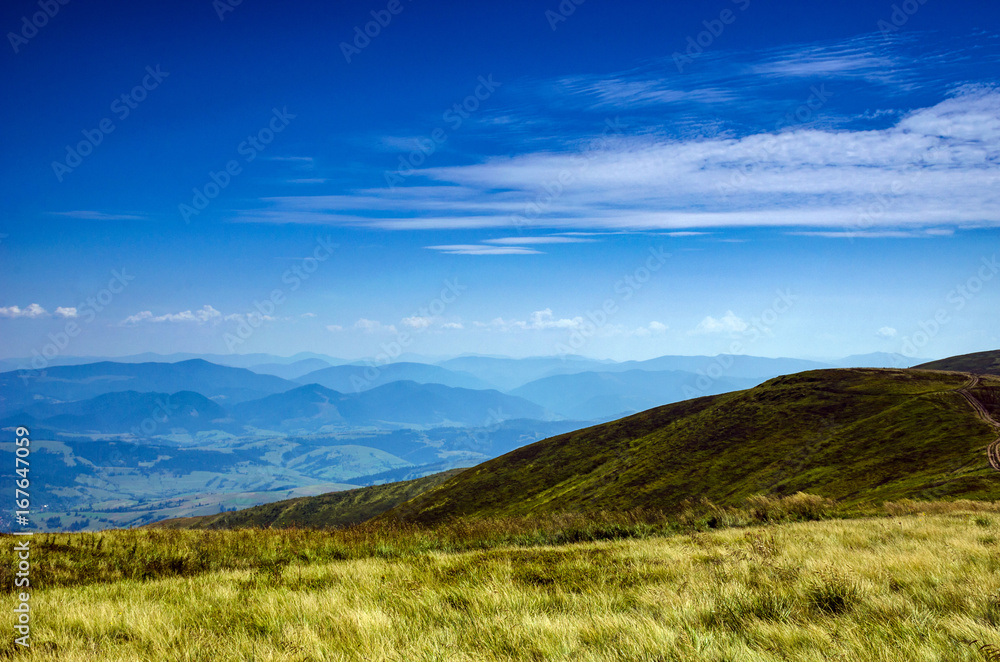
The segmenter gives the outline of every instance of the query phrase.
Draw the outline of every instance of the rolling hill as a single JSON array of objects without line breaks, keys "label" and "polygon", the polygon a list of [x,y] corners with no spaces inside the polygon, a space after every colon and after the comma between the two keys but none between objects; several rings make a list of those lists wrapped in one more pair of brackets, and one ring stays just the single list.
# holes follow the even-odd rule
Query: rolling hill
[{"label": "rolling hill", "polygon": [[436,384],[420,384],[410,381],[397,381],[360,393],[341,393],[316,384],[310,384],[257,400],[235,405],[231,411],[237,421],[263,429],[292,431],[317,430],[326,426],[426,426],[455,425],[482,427],[516,418],[551,420],[554,416],[539,406],[523,399],[493,390],[477,390],[453,388]]},{"label": "rolling hill", "polygon": [[[801,490],[850,502],[908,498],[955,497],[993,499],[1000,497],[1000,474],[989,466],[984,450],[996,437],[996,431],[979,417],[960,391],[973,381],[964,375],[924,371],[876,369],[832,369],[779,377],[749,390],[670,404],[613,422],[547,439],[478,465],[382,515],[427,524],[458,516],[515,516],[538,512],[616,510],[640,507],[674,510],[686,499],[708,498],[719,504],[732,504],[758,493],[790,494]],[[1000,380],[984,379],[971,393],[980,399],[997,401]]]},{"label": "rolling hill", "polygon": [[517,359],[505,357],[473,356],[463,356],[440,362],[438,365],[449,370],[469,373],[503,390],[510,390],[540,378],[557,374],[601,370],[610,365],[617,365],[612,361],[601,361],[577,356],[555,357],[533,357]]},{"label": "rolling hill", "polygon": [[914,366],[914,369],[959,371],[977,374],[985,374],[1000,375],[1000,350],[993,350],[951,357]]},{"label": "rolling hill", "polygon": [[288,363],[278,363],[274,362],[255,364],[247,367],[252,371],[261,374],[273,375],[288,380],[294,380],[306,374],[326,368],[331,367],[331,364],[321,359],[314,358],[310,358]]},{"label": "rolling hill", "polygon": [[105,393],[92,399],[63,403],[38,403],[27,407],[16,417],[8,421],[0,422],[0,426],[22,424],[26,414],[35,426],[77,433],[95,433],[118,434],[131,432],[138,435],[148,435],[159,429],[161,435],[174,428],[181,428],[189,432],[216,429],[229,430],[235,427],[226,410],[213,401],[197,393],[186,391],[171,394],[163,393],[138,393],[134,391]]}]

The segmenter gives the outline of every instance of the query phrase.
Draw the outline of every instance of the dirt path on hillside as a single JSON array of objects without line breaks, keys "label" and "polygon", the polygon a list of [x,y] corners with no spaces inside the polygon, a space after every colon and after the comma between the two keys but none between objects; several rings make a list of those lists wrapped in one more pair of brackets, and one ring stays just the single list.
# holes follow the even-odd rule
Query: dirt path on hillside
[{"label": "dirt path on hillside", "polygon": [[[976,387],[980,381],[978,376],[972,376],[969,382],[957,391],[968,401],[975,411],[978,418],[992,426],[1000,434],[1000,423],[993,419],[986,409],[972,394],[969,390]],[[987,450],[987,455],[989,463],[993,469],[1000,471],[1000,435],[999,437],[988,445]]]}]

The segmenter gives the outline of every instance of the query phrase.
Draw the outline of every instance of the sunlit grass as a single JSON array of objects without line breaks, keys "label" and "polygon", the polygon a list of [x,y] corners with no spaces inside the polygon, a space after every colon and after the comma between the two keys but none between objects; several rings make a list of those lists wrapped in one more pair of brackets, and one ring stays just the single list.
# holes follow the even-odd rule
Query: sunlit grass
[{"label": "sunlit grass", "polygon": [[[984,660],[989,651],[979,646],[1000,642],[1000,507],[968,502],[964,504],[896,504],[888,510],[908,514],[753,525],[745,512],[727,511],[733,527],[704,531],[704,519],[674,526],[606,521],[620,528],[614,539],[552,545],[543,538],[580,529],[583,521],[537,522],[535,541],[503,542],[503,537],[528,536],[527,523],[490,524],[490,535],[471,522],[454,522],[450,531],[406,528],[361,542],[375,530],[358,527],[339,532],[254,530],[241,532],[125,531],[56,537],[62,542],[35,546],[33,560],[43,568],[48,559],[63,559],[66,566],[33,592],[34,616],[31,658],[42,660],[634,660]],[[129,552],[129,540],[146,562],[162,563],[170,554],[221,555],[217,569],[161,568],[157,579],[109,578],[90,573],[97,557]],[[773,501],[771,519],[795,505]],[[10,624],[13,596],[6,595],[1,609]],[[21,656],[7,636],[2,653]],[[330,550],[347,549],[339,560]]]}]

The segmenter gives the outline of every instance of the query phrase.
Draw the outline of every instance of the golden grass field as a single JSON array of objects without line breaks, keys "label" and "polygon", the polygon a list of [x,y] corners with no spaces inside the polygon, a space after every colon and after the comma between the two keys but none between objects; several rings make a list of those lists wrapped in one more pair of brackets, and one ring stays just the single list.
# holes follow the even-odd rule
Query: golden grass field
[{"label": "golden grass field", "polygon": [[[354,558],[334,560],[319,553],[319,536],[336,537],[337,533],[266,530],[235,532],[116,532],[63,535],[59,539],[107,549],[120,542],[153,535],[155,544],[189,546],[199,536],[242,536],[241,541],[300,540],[301,553],[287,561],[146,579],[64,575],[33,591],[32,649],[28,653],[13,645],[13,594],[3,595],[5,639],[0,657],[68,662],[87,660],[291,661],[322,660],[561,660],[794,661],[986,660],[1000,641],[1000,504],[915,504],[909,502],[872,517],[750,525],[672,533],[648,526],[644,535],[560,545],[498,545],[456,552],[442,544],[382,545]],[[48,551],[38,546],[34,561],[43,566]],[[50,540],[52,551],[66,547]]]}]

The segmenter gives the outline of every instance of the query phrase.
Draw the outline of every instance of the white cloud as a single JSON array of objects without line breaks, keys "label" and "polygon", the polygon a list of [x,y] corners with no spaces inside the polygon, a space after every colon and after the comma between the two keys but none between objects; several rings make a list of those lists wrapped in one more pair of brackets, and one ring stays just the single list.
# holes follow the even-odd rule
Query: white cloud
[{"label": "white cloud", "polygon": [[37,303],[32,303],[22,310],[19,306],[0,307],[0,317],[11,318],[17,318],[24,317],[33,319],[47,315],[47,311]]},{"label": "white cloud", "polygon": [[310,312],[305,312],[307,313],[303,313],[299,316],[302,318],[314,318],[318,316],[314,313]]},{"label": "white cloud", "polygon": [[646,327],[638,327],[634,332],[635,335],[645,337],[645,336],[662,335],[666,333],[669,329],[669,326],[657,321],[651,321]]},{"label": "white cloud", "polygon": [[365,332],[366,333],[395,333],[397,328],[393,325],[385,325],[378,321],[365,318],[361,318],[354,323],[354,328]]},{"label": "white cloud", "polygon": [[480,328],[490,328],[502,331],[516,331],[562,329],[576,329],[584,324],[584,318],[579,316],[572,318],[555,318],[551,309],[547,308],[543,310],[532,312],[528,320],[520,320],[514,319],[506,320],[499,316],[488,323],[477,322],[474,325]]},{"label": "white cloud", "polygon": [[459,322],[449,322],[441,325],[441,329],[455,329],[459,330],[464,329],[464,325]]},{"label": "white cloud", "polygon": [[427,246],[426,248],[440,251],[446,254],[469,255],[516,255],[539,254],[542,252],[531,248],[512,246],[460,245],[439,245],[435,246]]},{"label": "white cloud", "polygon": [[326,329],[332,332],[338,332],[343,331],[344,327],[340,325],[328,325],[327,324]]},{"label": "white cloud", "polygon": [[123,325],[134,325],[145,321],[149,321],[153,319],[152,311],[146,311],[141,311],[126,318],[120,323]]},{"label": "white cloud", "polygon": [[524,245],[547,244],[586,243],[590,243],[597,240],[584,238],[564,236],[535,236],[533,237],[509,237],[483,240],[483,243],[509,245],[524,244]]},{"label": "white cloud", "polygon": [[431,326],[434,318],[427,316],[413,316],[402,319],[402,324],[411,328],[418,329],[425,329]]},{"label": "white cloud", "polygon": [[887,339],[894,338],[897,334],[897,330],[892,327],[884,326],[879,329],[876,333],[876,335],[882,338]]},{"label": "white cloud", "polygon": [[708,315],[689,333],[693,335],[724,333],[738,333],[747,329],[748,325],[743,319],[738,316],[733,311],[729,310],[720,318],[715,318]]},{"label": "white cloud", "polygon": [[[212,306],[206,304],[200,309],[194,311],[188,310],[180,312],[154,316],[151,311],[142,311],[128,317],[122,321],[122,325],[135,325],[143,322],[158,323],[196,323],[200,324],[217,322],[223,319],[222,314]],[[243,316],[235,315],[228,315],[226,319],[239,319]]]},{"label": "white cloud", "polygon": [[57,307],[53,313],[57,316],[67,318],[73,318],[78,317],[78,312],[77,308],[73,307]]}]

